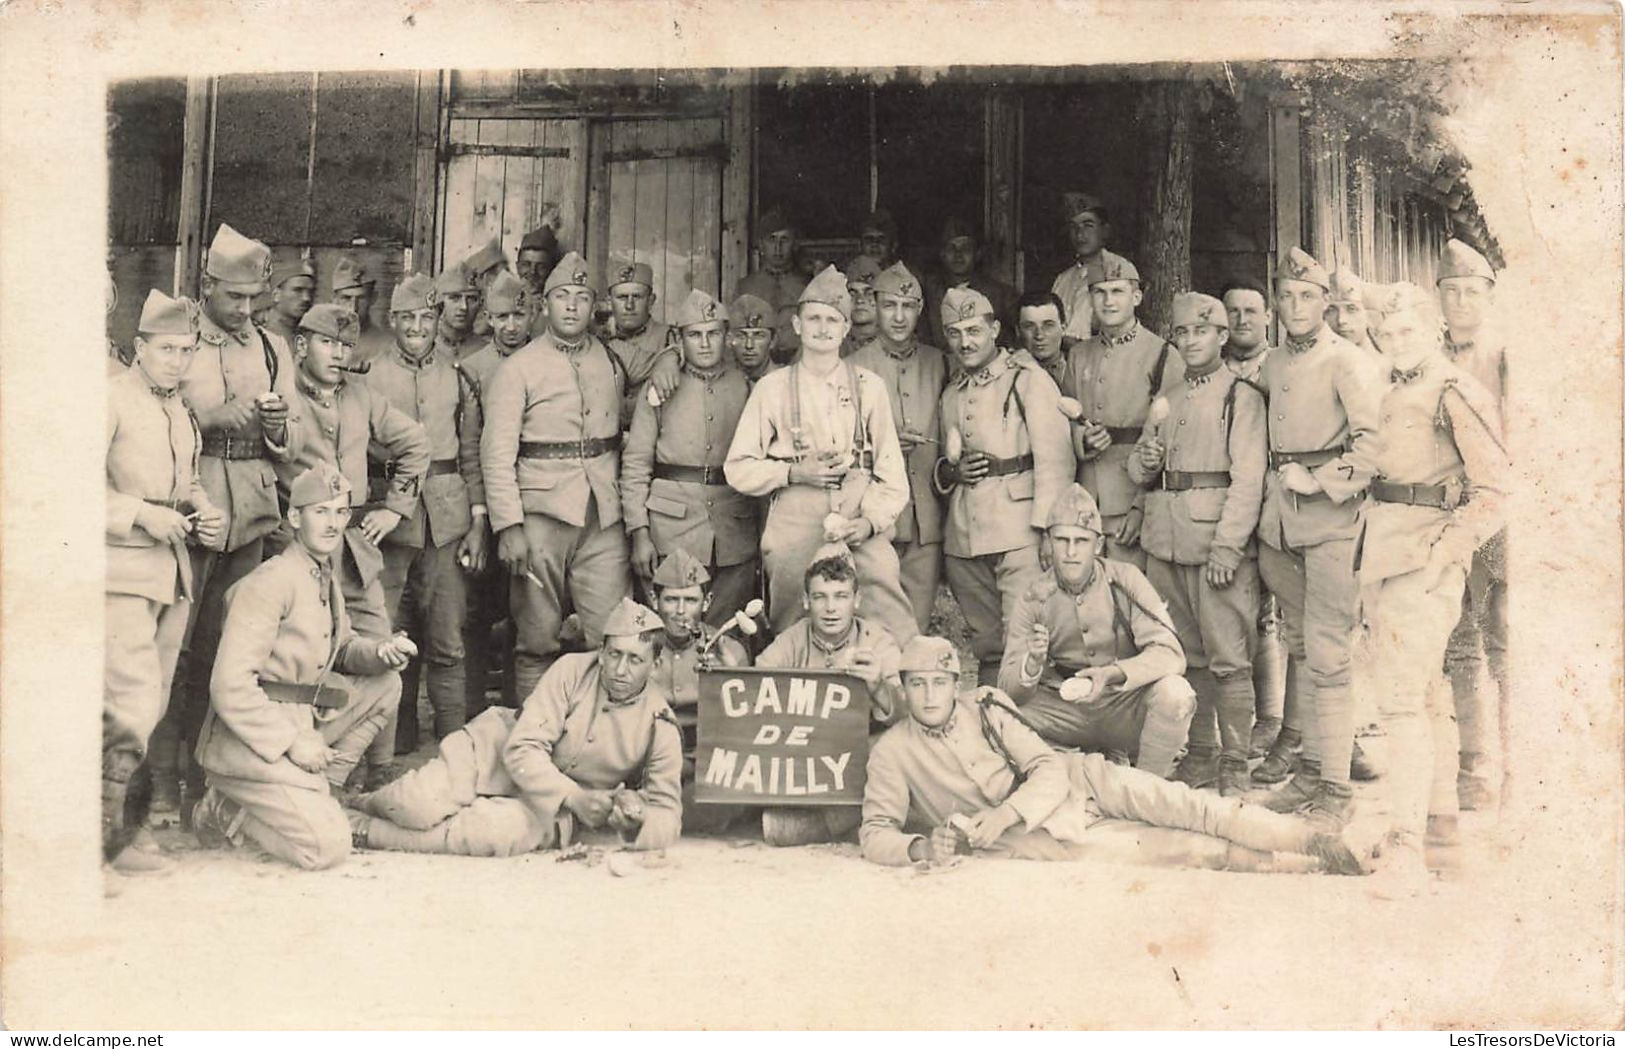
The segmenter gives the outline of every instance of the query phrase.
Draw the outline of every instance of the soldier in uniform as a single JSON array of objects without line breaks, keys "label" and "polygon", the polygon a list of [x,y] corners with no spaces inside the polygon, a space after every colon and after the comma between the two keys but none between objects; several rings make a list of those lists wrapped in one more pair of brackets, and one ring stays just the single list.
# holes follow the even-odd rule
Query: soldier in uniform
[{"label": "soldier in uniform", "polygon": [[586,260],[571,251],[545,282],[547,330],[499,364],[490,382],[482,387],[481,475],[498,557],[510,576],[510,602],[516,630],[514,653],[517,695],[528,695],[558,652],[560,627],[571,610],[578,611],[588,645],[598,646],[606,617],[631,590],[628,550],[618,489],[622,376],[609,349],[588,333],[594,295]]},{"label": "soldier in uniform", "polygon": [[773,349],[775,363],[787,364],[795,359],[800,343],[792,318],[797,313],[801,296],[808,283],[798,268],[797,249],[797,232],[793,223],[780,208],[771,208],[757,221],[760,268],[750,273],[739,282],[735,295],[751,295],[768,303],[774,312],[776,337]]},{"label": "soldier in uniform", "polygon": [[1109,214],[1099,199],[1086,193],[1072,191],[1063,194],[1063,206],[1068,238],[1074,257],[1073,263],[1055,278],[1051,290],[1063,304],[1065,335],[1075,341],[1085,341],[1092,335],[1093,307],[1091,299],[1091,283],[1102,264],[1110,229]]},{"label": "soldier in uniform", "polygon": [[521,711],[493,707],[441,741],[438,756],[380,791],[357,798],[350,819],[352,838],[358,848],[479,856],[509,856],[571,844],[577,829],[613,828],[632,850],[658,850],[674,844],[681,830],[681,745],[675,719],[653,674],[661,649],[661,620],[655,613],[625,597],[605,620],[599,649],[560,656],[527,696]]},{"label": "soldier in uniform", "polygon": [[562,254],[555,232],[551,226],[544,225],[525,234],[521,239],[516,258],[517,275],[527,286],[536,302],[540,302],[546,277],[557,264]]},{"label": "soldier in uniform", "polygon": [[1379,874],[1401,891],[1415,892],[1428,881],[1421,847],[1425,829],[1448,841],[1455,840],[1454,816],[1427,817],[1436,774],[1453,787],[1456,773],[1456,740],[1436,682],[1450,633],[1460,617],[1463,592],[1474,551],[1501,526],[1507,477],[1512,465],[1501,440],[1498,404],[1476,379],[1443,355],[1437,303],[1412,284],[1392,286],[1376,337],[1392,369],[1380,406],[1381,444],[1366,517],[1360,572],[1364,612],[1372,624],[1371,683],[1390,750],[1388,829]]},{"label": "soldier in uniform", "polygon": [[683,354],[682,374],[676,390],[657,408],[646,397],[638,401],[622,455],[620,489],[624,518],[630,538],[633,570],[645,583],[653,578],[657,564],[683,549],[707,566],[712,600],[707,620],[716,626],[730,617],[757,593],[758,502],[730,488],[723,473],[727,451],[750,391],[746,377],[724,360],[727,319],[720,303],[703,290],[694,289],[676,316]]},{"label": "soldier in uniform", "polygon": [[[898,231],[896,222],[889,210],[882,208],[873,211],[864,219],[859,231],[860,254],[856,258],[866,258],[874,262],[877,270],[883,270],[901,262],[897,254],[898,243]],[[852,272],[847,268],[849,278]]]},{"label": "soldier in uniform", "polygon": [[[508,270],[506,255],[503,250],[500,236],[493,236],[491,240],[467,256],[462,263],[474,288],[483,296],[488,287],[498,274]],[[475,310],[472,322],[472,333],[482,341],[491,335],[491,327],[489,315],[482,302]]]},{"label": "soldier in uniform", "polygon": [[881,271],[877,263],[867,256],[860,255],[848,262],[845,273],[853,306],[851,329],[843,343],[841,356],[848,356],[879,339],[879,315],[874,284]]},{"label": "soldier in uniform", "polygon": [[943,297],[950,288],[979,291],[994,307],[995,317],[1006,331],[1016,331],[1016,304],[1020,295],[1014,288],[981,270],[982,246],[973,226],[956,216],[945,223],[939,243],[938,262],[941,270],[928,276],[926,281],[925,314],[928,326],[928,336],[932,344],[946,347],[947,340],[941,317]]},{"label": "soldier in uniform", "polygon": [[941,349],[920,343],[915,335],[923,305],[922,286],[900,261],[878,275],[873,286],[880,317],[878,337],[854,352],[851,362],[876,374],[890,395],[892,412],[907,470],[909,497],[894,526],[893,542],[899,560],[902,589],[914,611],[915,623],[920,631],[927,630],[942,571],[943,505],[930,480],[938,454],[938,404],[946,381],[947,365]]},{"label": "soldier in uniform", "polygon": [[1386,369],[1370,334],[1381,317],[1369,308],[1370,293],[1361,277],[1346,267],[1330,274],[1330,284],[1326,322],[1333,332],[1361,349],[1372,360],[1374,368],[1385,373]]},{"label": "soldier in uniform", "polygon": [[176,392],[198,346],[198,309],[194,303],[152,290],[143,306],[134,343],[134,362],[109,380],[107,402],[105,648],[102,730],[102,818],[104,858],[124,873],[163,868],[163,861],[153,852],[127,848],[144,817],[139,802],[146,789],[143,767],[149,739],[164,713],[194,593],[189,540],[210,549],[224,540],[223,515],[211,502],[195,475],[200,440],[193,417]]},{"label": "soldier in uniform", "polygon": [[[193,603],[168,709],[151,743],[155,814],[161,823],[181,806],[178,759],[183,740],[194,740],[208,703],[208,685],[219,640],[226,591],[261,563],[265,538],[277,529],[280,519],[273,462],[296,461],[302,441],[302,425],[289,409],[296,401],[295,369],[288,345],[279,337],[251,324],[252,301],[263,292],[271,270],[270,249],[223,224],[211,244],[202,280],[199,350],[180,383],[181,398],[196,417],[202,436],[197,473],[211,504],[225,513],[223,548],[191,548]],[[200,777],[191,778],[190,802],[201,792]]]},{"label": "soldier in uniform", "polygon": [[486,346],[488,339],[473,333],[474,319],[482,304],[481,293],[462,263],[452,263],[435,278],[434,288],[441,307],[436,334],[436,350],[453,360],[460,361]]},{"label": "soldier in uniform", "polygon": [[1148,552],[1146,576],[1166,602],[1186,658],[1186,678],[1198,698],[1186,753],[1175,778],[1197,789],[1218,782],[1220,794],[1238,795],[1246,788],[1255,703],[1251,661],[1261,594],[1254,537],[1260,510],[1267,453],[1266,408],[1261,391],[1222,365],[1220,355],[1229,328],[1224,304],[1208,295],[1181,293],[1173,297],[1173,336],[1185,365],[1183,379],[1168,390],[1169,415],[1159,423],[1148,422],[1128,466],[1130,477],[1148,491],[1140,545]]},{"label": "soldier in uniform", "polygon": [[628,427],[638,402],[644,395],[645,383],[651,383],[662,401],[673,393],[678,381],[680,356],[675,347],[676,333],[672,326],[651,321],[652,313],[657,297],[653,290],[653,271],[647,263],[624,265],[616,273],[608,290],[613,305],[615,336],[607,342],[618,358],[625,379],[620,420],[623,428]]},{"label": "soldier in uniform", "polygon": [[[460,433],[471,410],[471,387],[461,375],[458,364],[434,348],[439,306],[431,280],[416,273],[395,288],[390,305],[390,325],[396,342],[389,352],[376,360],[365,381],[374,395],[421,425],[428,436],[429,461],[422,482],[405,511],[380,540],[384,556],[383,582],[393,624],[409,633],[422,651],[436,740],[461,727],[466,719],[463,635],[467,601],[460,563],[487,547],[487,534],[474,528],[469,487],[478,483],[477,444]],[[409,670],[403,677],[403,691],[410,701],[402,705],[393,745],[397,753],[414,751],[418,746],[417,675]],[[391,461],[380,471],[386,478],[399,464]],[[492,319],[514,323],[512,315]]]},{"label": "soldier in uniform", "polygon": [[[1024,364],[997,344],[1000,326],[986,297],[973,290],[953,288],[941,300],[941,322],[960,368],[940,398],[940,425],[945,455],[937,461],[932,483],[948,504],[944,546],[946,580],[966,619],[972,648],[980,662],[980,681],[995,681],[1003,658],[1005,628],[1020,597],[1040,574],[1045,523],[1055,497],[1070,484],[1075,465],[1055,383],[1038,368]],[[955,457],[953,445],[962,445],[963,453]]]},{"label": "soldier in uniform", "polygon": [[1264,363],[1272,349],[1268,337],[1273,312],[1265,289],[1255,281],[1246,280],[1228,285],[1220,297],[1225,305],[1230,326],[1230,340],[1224,345],[1224,363],[1244,379],[1258,384]]},{"label": "soldier in uniform", "polygon": [[769,613],[775,630],[784,631],[792,623],[801,595],[803,573],[813,552],[826,542],[843,542],[852,550],[867,611],[889,634],[906,639],[917,632],[913,611],[901,588],[898,558],[890,540],[893,523],[908,501],[908,479],[887,396],[878,375],[839,357],[839,348],[849,325],[850,299],[844,276],[830,266],[807,286],[793,323],[803,346],[798,362],[762,377],[751,392],[724,465],[727,482],[743,495],[772,498],[760,544],[769,595]]},{"label": "soldier in uniform", "polygon": [[1275,306],[1285,334],[1283,345],[1271,353],[1262,370],[1269,401],[1270,462],[1259,529],[1259,566],[1263,581],[1277,599],[1303,722],[1304,753],[1293,779],[1264,802],[1279,812],[1304,808],[1322,826],[1343,826],[1354,809],[1348,780],[1356,725],[1350,683],[1358,596],[1355,578],[1355,549],[1378,440],[1376,404],[1362,352],[1327,328],[1324,317],[1330,282],[1324,267],[1296,246],[1283,258],[1277,273]]},{"label": "soldier in uniform", "polygon": [[313,262],[306,258],[299,258],[274,267],[270,279],[271,304],[264,325],[267,330],[281,337],[288,346],[292,346],[300,320],[315,302],[316,286],[316,270]]},{"label": "soldier in uniform", "polygon": [[1163,866],[1188,866],[1246,871],[1360,873],[1355,856],[1338,835],[1318,834],[1303,821],[1115,765],[1096,754],[1056,753],[1039,738],[996,689],[982,687],[974,700],[959,698],[959,655],[948,640],[921,635],[907,644],[900,659],[908,713],[870,749],[860,839],[864,858],[879,865],[944,864],[963,853],[987,850],[1010,857],[1048,860],[1103,859]]},{"label": "soldier in uniform", "polygon": [[1026,723],[1050,743],[1132,758],[1135,767],[1167,779],[1185,742],[1197,700],[1184,677],[1185,657],[1162,598],[1133,564],[1102,557],[1103,524],[1095,501],[1083,487],[1074,483],[1055,499],[1047,519],[1053,567],[1029,586],[1010,618],[997,685],[1021,706]]},{"label": "soldier in uniform", "polygon": [[333,302],[348,309],[358,317],[360,326],[356,344],[355,359],[357,364],[365,365],[387,354],[394,345],[390,333],[374,324],[372,314],[377,282],[359,259],[345,255],[338,261],[332,277]]},{"label": "soldier in uniform", "polygon": [[1181,376],[1183,365],[1170,343],[1140,324],[1134,312],[1144,297],[1137,269],[1129,260],[1105,251],[1089,285],[1098,333],[1074,349],[1069,364],[1068,391],[1081,402],[1086,417],[1071,428],[1078,461],[1077,479],[1097,500],[1106,530],[1106,555],[1145,568],[1145,553],[1137,542],[1143,518],[1143,492],[1130,478],[1126,467],[1154,401]]},{"label": "soldier in uniform", "polygon": [[1052,379],[1063,394],[1070,396],[1067,386],[1070,355],[1076,341],[1065,334],[1067,313],[1061,299],[1054,291],[1025,293],[1018,301],[1018,331],[1023,351]]},{"label": "soldier in uniform", "polygon": [[693,799],[698,715],[698,671],[709,668],[750,666],[752,661],[744,645],[732,637],[721,635],[703,621],[713,602],[709,572],[687,550],[680,547],[661,562],[651,581],[655,604],[664,628],[663,644],[650,680],[667,696],[681,733],[683,756],[683,810],[685,831],[719,832],[747,811],[744,807],[712,804],[696,806]]},{"label": "soldier in uniform", "polygon": [[[895,639],[881,625],[857,614],[863,609],[856,571],[849,551],[842,544],[829,544],[815,551],[803,575],[802,607],[807,615],[779,634],[759,655],[756,666],[768,668],[845,670],[860,678],[868,688],[872,733],[894,722],[902,712],[902,697],[897,671],[899,648]],[[859,811],[845,806],[820,809],[766,807],[762,814],[763,838],[769,844],[779,846],[803,845],[838,838],[858,828]]]},{"label": "soldier in uniform", "polygon": [[400,699],[399,673],[416,651],[407,638],[367,639],[354,634],[331,564],[350,515],[351,486],[335,468],[325,464],[301,474],[291,486],[288,519],[296,540],[232,588],[219,655],[213,674],[210,707],[196,749],[209,783],[193,814],[193,828],[204,845],[241,844],[245,837],[276,858],[305,869],[325,869],[341,863],[351,850],[348,822],[335,796],[375,735],[383,729]]},{"label": "soldier in uniform", "polygon": [[728,345],[735,363],[745,375],[751,387],[764,375],[780,366],[774,362],[772,350],[777,333],[772,325],[774,318],[773,308],[762,299],[746,294],[737,297],[729,310]]},{"label": "soldier in uniform", "polygon": [[[1487,806],[1493,795],[1487,780],[1490,720],[1478,688],[1482,653],[1498,692],[1503,794],[1508,783],[1509,695],[1507,636],[1506,534],[1504,528],[1488,539],[1474,557],[1463,601],[1462,615],[1446,649],[1445,660],[1460,731],[1460,768],[1456,781],[1457,801],[1461,809],[1474,810]],[[1453,238],[1447,242],[1440,260],[1436,285],[1446,325],[1446,353],[1452,362],[1476,379],[1488,391],[1505,418],[1507,372],[1505,343],[1486,321],[1494,300],[1495,272],[1486,258],[1466,244]],[[1446,815],[1450,811],[1447,786],[1439,783],[1440,800],[1433,811]]]}]

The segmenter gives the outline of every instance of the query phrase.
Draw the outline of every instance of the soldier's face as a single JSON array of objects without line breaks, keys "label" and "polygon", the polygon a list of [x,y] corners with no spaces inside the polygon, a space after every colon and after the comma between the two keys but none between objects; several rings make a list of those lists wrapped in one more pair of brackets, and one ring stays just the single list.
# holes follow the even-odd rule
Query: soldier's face
[{"label": "soldier's face", "polygon": [[1349,300],[1331,302],[1328,306],[1325,316],[1326,321],[1336,334],[1359,345],[1369,345],[1369,318],[1362,303]]},{"label": "soldier's face", "polygon": [[1327,292],[1318,285],[1308,282],[1288,278],[1277,280],[1276,309],[1283,327],[1287,334],[1295,338],[1301,338],[1311,334],[1320,328],[1324,322],[1328,298]]},{"label": "soldier's face", "polygon": [[273,308],[287,321],[295,323],[311,308],[315,300],[315,282],[312,277],[300,275],[289,278],[272,291]]},{"label": "soldier's face", "polygon": [[1493,299],[1493,284],[1485,278],[1473,276],[1443,278],[1438,284],[1438,294],[1445,321],[1451,330],[1461,332],[1474,332],[1481,326]]},{"label": "soldier's face", "polygon": [[949,350],[954,354],[967,371],[974,372],[991,362],[997,352],[997,337],[999,330],[999,322],[984,315],[978,315],[970,319],[947,324],[944,328]]},{"label": "soldier's face", "polygon": [[546,296],[548,324],[553,334],[569,341],[574,341],[585,333],[592,318],[594,296],[590,290],[579,285],[566,285],[555,288]]},{"label": "soldier's face", "polygon": [[470,291],[444,293],[441,298],[442,311],[441,316],[442,321],[449,330],[459,335],[465,335],[471,330],[473,317],[478,299],[478,293]]},{"label": "soldier's face", "polygon": [[301,508],[289,508],[288,519],[298,541],[315,557],[325,557],[333,553],[340,543],[351,516],[348,495],[342,495],[326,502],[311,504]]},{"label": "soldier's face", "polygon": [[940,257],[941,262],[948,275],[957,278],[967,277],[973,273],[976,257],[976,243],[973,238],[966,236],[954,238],[946,243],[941,250]]},{"label": "soldier's face", "polygon": [[880,261],[884,261],[890,258],[895,247],[893,239],[886,231],[872,227],[863,229],[860,238],[860,253]]},{"label": "soldier's face", "polygon": [[770,328],[747,328],[729,332],[728,342],[737,363],[744,369],[752,371],[763,366],[768,360],[775,332]]},{"label": "soldier's face", "polygon": [[1407,309],[1383,316],[1376,330],[1376,344],[1397,369],[1412,369],[1440,346],[1440,334],[1435,323],[1431,324],[1414,309]]},{"label": "soldier's face", "polygon": [[1266,337],[1270,320],[1270,311],[1262,293],[1244,289],[1233,289],[1225,295],[1223,301],[1228,315],[1230,328],[1230,346],[1247,354],[1261,344]]},{"label": "soldier's face", "polygon": [[1070,220],[1068,229],[1069,239],[1076,258],[1087,258],[1096,255],[1105,247],[1108,226],[1094,212],[1083,212]]},{"label": "soldier's face", "polygon": [[312,381],[323,386],[336,386],[343,377],[342,366],[346,363],[351,347],[339,340],[329,336],[301,330],[295,337],[295,349],[300,358],[300,367]]},{"label": "soldier's face", "polygon": [[710,598],[702,586],[677,588],[662,588],[656,596],[656,610],[660,615],[667,634],[674,642],[682,643],[699,633],[702,618],[710,603]]},{"label": "soldier's face", "polygon": [[1061,351],[1063,329],[1057,308],[1052,304],[1023,307],[1019,313],[1019,333],[1024,347],[1037,361],[1046,362],[1058,356]]},{"label": "soldier's face", "polygon": [[438,310],[432,306],[416,310],[392,312],[389,317],[396,344],[411,357],[420,358],[428,353],[433,344],[438,318]]},{"label": "soldier's face", "polygon": [[176,388],[194,359],[198,343],[197,335],[166,335],[136,336],[134,340],[134,361],[152,385],[168,390]]},{"label": "soldier's face", "polygon": [[902,681],[912,717],[925,727],[934,728],[946,723],[953,713],[958,683],[957,676],[947,671],[909,671],[902,674]]},{"label": "soldier's face", "polygon": [[363,325],[368,323],[370,307],[372,298],[372,285],[367,285],[337,290],[334,294],[334,303],[344,306],[353,312],[360,318]]},{"label": "soldier's face", "polygon": [[251,320],[254,298],[263,291],[264,285],[232,284],[217,281],[203,285],[202,311],[216,324],[226,331],[239,331]]},{"label": "soldier's face", "polygon": [[858,605],[858,597],[854,580],[830,580],[815,575],[809,582],[804,597],[804,604],[814,631],[822,638],[832,640],[844,637],[851,629]]},{"label": "soldier's face", "polygon": [[921,300],[882,292],[877,298],[880,328],[884,336],[893,343],[904,343],[914,336],[923,305]]},{"label": "soldier's face", "polygon": [[1093,572],[1095,560],[1101,543],[1101,535],[1081,526],[1058,525],[1051,527],[1048,531],[1052,546],[1054,571],[1058,579],[1070,587],[1076,587],[1088,581]]},{"label": "soldier's face", "polygon": [[649,320],[654,299],[653,291],[642,283],[626,282],[614,286],[610,291],[616,327],[619,332],[628,334],[640,330]]},{"label": "soldier's face", "polygon": [[630,699],[643,691],[655,661],[656,645],[637,636],[605,636],[600,652],[600,665],[601,679],[611,698],[617,700]]},{"label": "soldier's face", "polygon": [[546,277],[557,264],[558,260],[544,249],[532,248],[520,250],[516,262],[517,275],[522,279],[534,290],[541,291]]},{"label": "soldier's face", "polygon": [[719,320],[685,326],[681,331],[684,358],[690,367],[703,371],[707,371],[717,367],[722,360],[726,335],[726,322]]},{"label": "soldier's face", "polygon": [[1173,330],[1173,340],[1188,370],[1199,374],[1208,371],[1218,363],[1222,348],[1229,337],[1226,329],[1208,323],[1178,324]]},{"label": "soldier's face", "polygon": [[1135,311],[1143,299],[1143,292],[1137,281],[1123,279],[1097,282],[1090,289],[1091,308],[1103,327],[1114,329],[1125,327],[1134,317]]},{"label": "soldier's face", "polygon": [[800,337],[803,348],[826,353],[837,353],[850,328],[850,322],[839,309],[824,303],[809,302],[801,304],[792,320],[794,329]]},{"label": "soldier's face", "polygon": [[531,320],[530,310],[522,304],[518,308],[491,314],[493,337],[502,348],[511,350],[519,348],[528,342]]},{"label": "soldier's face", "polygon": [[763,263],[766,268],[775,272],[784,271],[792,265],[795,251],[795,236],[790,230],[785,229],[771,232],[761,240],[760,245]]},{"label": "soldier's face", "polygon": [[858,282],[849,284],[848,288],[852,303],[852,324],[857,325],[866,325],[875,323],[878,317],[877,302],[875,293],[871,284]]}]

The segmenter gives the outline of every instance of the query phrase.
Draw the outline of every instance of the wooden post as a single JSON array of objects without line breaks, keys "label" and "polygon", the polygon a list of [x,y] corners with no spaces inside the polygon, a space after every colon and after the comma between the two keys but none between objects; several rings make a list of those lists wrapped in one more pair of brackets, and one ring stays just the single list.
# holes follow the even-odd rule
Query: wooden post
[{"label": "wooden post", "polygon": [[1271,101],[1269,120],[1270,182],[1273,218],[1271,233],[1269,273],[1273,280],[1275,266],[1286,249],[1303,243],[1303,174],[1300,113],[1302,99],[1294,95],[1283,95]]},{"label": "wooden post", "polygon": [[211,123],[212,82],[209,77],[188,76],[183,121],[183,152],[178,214],[176,259],[174,271],[173,295],[195,297],[199,292],[206,219],[205,202],[210,174],[208,160]]},{"label": "wooden post", "polygon": [[436,258],[439,155],[441,127],[441,73],[437,70],[421,70],[417,72],[416,93],[416,114],[414,134],[414,194],[411,239],[411,268],[430,275],[440,269]]},{"label": "wooden post", "polygon": [[1020,240],[1021,219],[1020,178],[1022,99],[1015,91],[991,90],[984,97],[984,207],[983,224],[987,240],[987,263],[991,274],[1020,288],[1022,283]]},{"label": "wooden post", "polygon": [[1192,205],[1194,84],[1185,80],[1150,82],[1140,102],[1145,196],[1141,212],[1139,268],[1145,295],[1138,317],[1152,331],[1167,334],[1173,294],[1189,288],[1192,279],[1190,250]]},{"label": "wooden post", "polygon": [[725,302],[732,301],[739,282],[748,273],[749,255],[749,235],[755,130],[754,72],[747,82],[731,89],[727,134],[728,157],[723,172],[721,241],[720,245],[721,297]]},{"label": "wooden post", "polygon": [[588,146],[586,213],[587,217],[587,250],[583,252],[593,269],[601,275],[607,272],[609,253],[610,213],[608,154],[614,123],[609,121],[590,121],[582,119],[587,128]]}]

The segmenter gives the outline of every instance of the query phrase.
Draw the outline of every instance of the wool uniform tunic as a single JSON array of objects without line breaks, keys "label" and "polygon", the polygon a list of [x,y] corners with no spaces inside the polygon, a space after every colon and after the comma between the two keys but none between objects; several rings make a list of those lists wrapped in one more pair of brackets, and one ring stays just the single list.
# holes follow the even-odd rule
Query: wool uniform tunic
[{"label": "wool uniform tunic", "polygon": [[676,331],[671,326],[650,321],[639,333],[610,338],[606,343],[620,361],[625,373],[625,387],[622,395],[620,420],[623,428],[630,426],[637,405],[642,401],[646,384],[662,357],[679,353],[676,344]]}]

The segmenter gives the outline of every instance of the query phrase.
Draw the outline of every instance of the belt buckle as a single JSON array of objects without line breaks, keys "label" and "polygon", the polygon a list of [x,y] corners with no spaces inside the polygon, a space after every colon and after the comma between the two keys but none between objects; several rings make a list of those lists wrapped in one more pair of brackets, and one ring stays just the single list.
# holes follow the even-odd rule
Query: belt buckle
[{"label": "belt buckle", "polygon": [[580,439],[578,447],[579,456],[584,462],[588,457],[587,451],[589,438]]}]

